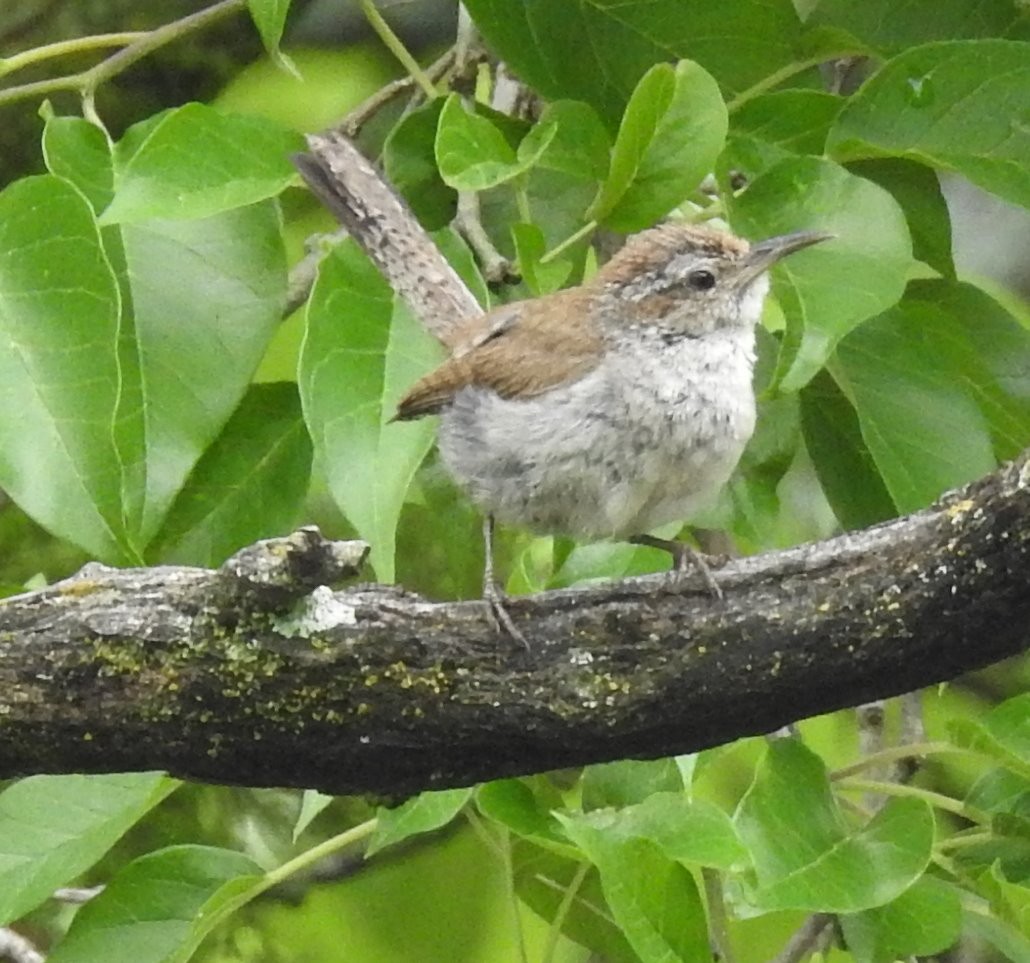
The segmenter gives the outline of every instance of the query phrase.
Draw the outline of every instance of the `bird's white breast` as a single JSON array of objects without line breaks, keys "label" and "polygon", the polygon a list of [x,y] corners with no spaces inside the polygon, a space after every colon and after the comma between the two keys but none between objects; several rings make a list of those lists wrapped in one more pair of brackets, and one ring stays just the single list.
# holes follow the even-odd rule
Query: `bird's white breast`
[{"label": "bird's white breast", "polygon": [[666,341],[636,337],[608,351],[598,367],[581,379],[532,399],[504,400],[487,388],[463,388],[441,420],[440,449],[445,463],[482,508],[505,522],[544,532],[589,537],[626,536],[643,533],[668,522],[686,518],[711,499],[730,476],[754,427],[755,409],[753,390],[754,330],[735,327],[693,338]]}]

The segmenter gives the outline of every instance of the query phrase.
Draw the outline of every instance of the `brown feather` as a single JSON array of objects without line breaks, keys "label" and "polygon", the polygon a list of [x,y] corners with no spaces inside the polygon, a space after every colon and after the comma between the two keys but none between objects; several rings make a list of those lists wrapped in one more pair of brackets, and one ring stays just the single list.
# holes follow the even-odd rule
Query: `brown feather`
[{"label": "brown feather", "polygon": [[[590,313],[581,302],[592,296],[588,289],[578,288],[560,292],[534,301],[502,306],[483,316],[463,323],[452,344],[453,356],[416,383],[399,403],[395,420],[407,420],[438,412],[447,406],[457,392],[466,387],[477,386],[492,389],[505,398],[534,397],[559,384],[577,380],[595,367],[600,359],[603,347],[600,335],[589,323]],[[532,311],[519,310],[525,305],[532,305]]]},{"label": "brown feather", "polygon": [[595,276],[590,284],[623,283],[632,280],[663,264],[680,251],[691,250],[713,256],[741,257],[749,251],[748,242],[733,235],[702,226],[671,221],[632,236],[616,254]]}]

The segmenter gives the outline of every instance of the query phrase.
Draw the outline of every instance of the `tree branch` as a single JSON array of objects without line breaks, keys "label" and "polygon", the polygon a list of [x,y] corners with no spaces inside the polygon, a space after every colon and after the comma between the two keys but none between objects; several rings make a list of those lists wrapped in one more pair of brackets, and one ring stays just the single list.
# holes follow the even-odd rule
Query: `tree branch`
[{"label": "tree branch", "polygon": [[325,586],[357,572],[365,545],[326,542],[313,528],[246,549],[215,572],[195,568],[113,569],[91,564],[71,580],[0,603],[0,779],[24,773],[164,769],[188,778],[253,785],[316,786],[324,791],[404,793],[604,760],[683,753],[776,728],[792,720],[934,684],[1025,650],[1030,619],[1030,458],[1026,456],[915,515],[824,542],[735,561],[717,572],[726,599],[716,603],[702,587],[674,590],[662,574],[514,599],[508,609],[532,645],[531,654],[493,632],[481,602],[433,604],[397,588],[365,584],[335,592]]}]

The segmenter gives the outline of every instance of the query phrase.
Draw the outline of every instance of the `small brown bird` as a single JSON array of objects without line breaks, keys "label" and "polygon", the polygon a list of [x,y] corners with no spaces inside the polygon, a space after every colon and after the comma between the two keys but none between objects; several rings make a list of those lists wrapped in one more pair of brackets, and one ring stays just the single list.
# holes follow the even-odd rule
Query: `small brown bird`
[{"label": "small brown bird", "polygon": [[769,286],[767,270],[781,258],[834,236],[810,230],[751,244],[732,235],[681,223],[668,223],[636,235],[589,282],[570,290],[507,305],[464,320],[448,318],[475,309],[475,303],[401,200],[345,136],[334,132],[308,137],[310,152],[292,159],[313,191],[354,235],[404,298],[423,307],[424,322],[450,351],[452,357],[414,385],[398,406],[397,420],[440,414],[439,446],[445,465],[483,511],[487,559],[484,592],[498,618],[516,639],[526,642],[505,610],[491,570],[493,518],[538,532],[589,538],[621,538],[670,551],[680,572],[691,556],[714,593],[720,590],[701,558],[686,544],[653,537],[650,529],[691,516],[725,485],[754,429],[754,333]]},{"label": "small brown bird", "polygon": [[[767,270],[785,256],[834,236],[820,232],[793,233],[752,244],[733,235],[680,223],[668,223],[636,235],[589,282],[572,289],[499,307],[461,324],[449,340],[453,356],[414,385],[398,406],[397,420],[440,414],[439,448],[445,465],[487,517],[487,598],[499,600],[489,567],[492,518],[544,534],[565,534],[586,539],[617,538],[667,549],[680,569],[691,555],[715,591],[719,589],[701,559],[688,546],[648,535],[651,529],[689,516],[714,497],[729,478],[755,426],[755,399],[752,384],[755,332],[769,284]],[[497,615],[521,639],[500,604]]]}]

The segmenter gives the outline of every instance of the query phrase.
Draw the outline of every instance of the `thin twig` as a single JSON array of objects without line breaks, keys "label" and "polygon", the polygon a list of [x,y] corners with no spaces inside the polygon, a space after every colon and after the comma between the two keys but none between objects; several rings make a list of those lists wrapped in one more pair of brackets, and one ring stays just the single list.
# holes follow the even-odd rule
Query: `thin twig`
[{"label": "thin twig", "polygon": [[[866,757],[875,756],[885,748],[885,703],[883,699],[857,706],[856,717],[858,728],[859,754]],[[868,795],[863,804],[874,812],[884,804],[884,798],[876,795]],[[885,779],[886,772],[882,764],[871,767],[870,776],[875,779]]]},{"label": "thin twig", "polygon": [[287,295],[282,314],[284,320],[305,303],[317,278],[319,266],[329,252],[348,236],[347,229],[341,228],[332,233],[311,235],[305,242],[306,254],[289,272]]},{"label": "thin twig", "polygon": [[780,953],[770,963],[800,963],[813,952],[819,939],[827,928],[833,923],[833,915],[825,913],[816,913],[809,917],[793,935]]},{"label": "thin twig", "polygon": [[480,205],[478,192],[472,191],[459,191],[457,208],[454,226],[465,239],[475,254],[484,277],[488,283],[501,283],[513,276],[510,262],[497,250],[482,224],[480,216]]},{"label": "thin twig", "polygon": [[[925,727],[923,717],[921,696],[917,691],[900,697],[901,725],[900,744],[919,744],[925,740]],[[912,781],[920,766],[921,760],[916,754],[897,758],[889,776],[893,781],[905,783]]]},{"label": "thin twig", "polygon": [[[367,121],[392,100],[415,87],[415,79],[409,75],[391,81],[370,96],[350,112],[336,128],[352,138],[356,136]],[[456,60],[455,48],[453,46],[424,71],[425,75],[435,84],[443,80],[454,67]]]},{"label": "thin twig", "polygon": [[124,71],[152,52],[192,32],[196,31],[245,8],[247,0],[222,0],[210,7],[157,28],[88,69],[74,74],[16,86],[0,91],[0,105],[65,90],[78,90],[87,100],[98,87]]},{"label": "thin twig", "polygon": [[459,73],[463,73],[467,68],[468,64],[474,59],[473,48],[478,44],[478,32],[472,19],[468,12],[464,3],[459,3],[456,41],[454,49],[456,67]]}]

